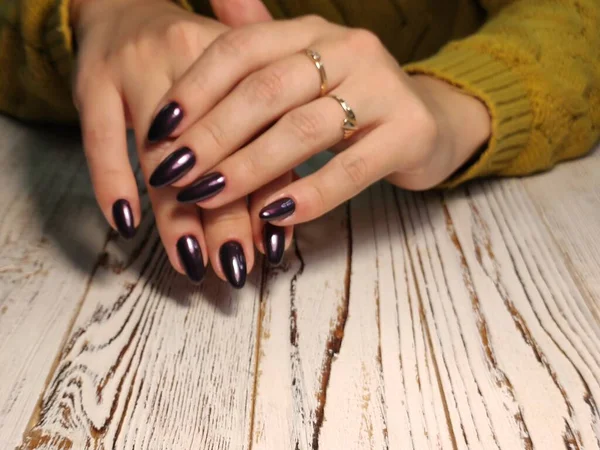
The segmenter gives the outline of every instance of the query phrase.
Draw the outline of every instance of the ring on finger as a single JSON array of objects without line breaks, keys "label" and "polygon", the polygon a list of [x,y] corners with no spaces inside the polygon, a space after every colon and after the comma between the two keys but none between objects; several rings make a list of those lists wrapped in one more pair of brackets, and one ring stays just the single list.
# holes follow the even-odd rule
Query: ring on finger
[{"label": "ring on finger", "polygon": [[346,116],[341,127],[343,132],[343,139],[345,140],[350,138],[357,130],[357,122],[355,114],[351,107],[341,98],[335,95],[330,95],[330,97],[336,100],[339,104],[343,110]]},{"label": "ring on finger", "polygon": [[328,87],[328,82],[326,72],[319,53],[310,49],[305,49],[304,53],[312,60],[319,73],[321,85],[320,83],[320,96],[324,96],[326,94]]}]

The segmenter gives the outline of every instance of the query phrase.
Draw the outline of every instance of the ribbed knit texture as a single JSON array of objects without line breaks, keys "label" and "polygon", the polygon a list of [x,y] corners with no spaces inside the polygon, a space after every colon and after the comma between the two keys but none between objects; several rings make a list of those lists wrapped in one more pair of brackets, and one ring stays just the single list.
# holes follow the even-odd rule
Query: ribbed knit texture
[{"label": "ribbed knit texture", "polygon": [[514,72],[510,68],[488,55],[476,53],[467,48],[447,50],[430,59],[404,67],[408,72],[431,75],[446,81],[484,102],[488,109],[492,118],[492,136],[485,151],[481,155],[467,170],[460,171],[460,175],[452,178],[443,185],[448,187],[456,185],[475,176],[484,176],[501,173],[528,145],[533,119],[533,115],[526,89]]},{"label": "ribbed knit texture", "polygon": [[[476,177],[492,175],[522,175],[550,168],[559,161],[585,154],[600,137],[600,0],[433,0],[426,2],[418,0],[343,0],[307,0],[302,2],[289,0],[263,0],[276,18],[313,13],[345,25],[372,29],[409,73],[427,74],[450,83],[482,101],[488,108],[492,117],[492,137],[483,150],[442,186],[453,186]],[[0,0],[0,111],[23,119],[65,122],[77,120],[70,97],[70,77],[73,59],[73,49],[68,16],[68,0]],[[177,0],[181,5],[202,14],[211,14],[207,0]]]}]

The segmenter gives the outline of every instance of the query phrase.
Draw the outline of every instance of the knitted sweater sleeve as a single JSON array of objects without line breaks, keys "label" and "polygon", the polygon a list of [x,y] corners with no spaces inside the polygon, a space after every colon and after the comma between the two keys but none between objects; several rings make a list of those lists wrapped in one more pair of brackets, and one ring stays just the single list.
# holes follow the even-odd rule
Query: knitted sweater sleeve
[{"label": "knitted sweater sleeve", "polygon": [[0,112],[22,119],[39,121],[70,122],[76,120],[77,115],[72,104],[69,87],[69,78],[71,62],[72,44],[68,21],[68,0],[3,0],[0,5]]},{"label": "knitted sweater sleeve", "polygon": [[492,119],[492,136],[484,149],[464,167],[451,177],[443,186],[451,187],[473,178],[491,175],[511,176],[528,174],[549,169],[558,162],[586,154],[600,138],[600,2],[593,0],[481,0],[481,4],[488,11],[488,20],[478,32],[466,38],[449,43],[431,58],[407,65],[405,69],[410,73],[426,74],[447,81],[482,101],[489,109]]},{"label": "knitted sweater sleeve", "polygon": [[[69,20],[69,0],[0,0],[0,112],[23,120],[58,123],[76,123],[78,115],[73,105],[71,93],[71,81],[73,62],[73,43]],[[187,0],[172,0],[183,7],[192,10]]]}]

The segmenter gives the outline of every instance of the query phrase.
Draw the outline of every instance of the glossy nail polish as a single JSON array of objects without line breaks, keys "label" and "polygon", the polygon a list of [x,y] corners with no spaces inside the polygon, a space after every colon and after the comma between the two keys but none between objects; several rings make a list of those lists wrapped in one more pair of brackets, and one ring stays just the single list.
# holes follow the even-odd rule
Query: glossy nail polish
[{"label": "glossy nail polish", "polygon": [[225,275],[230,284],[235,288],[239,289],[243,287],[246,281],[247,272],[246,265],[246,261],[242,245],[235,241],[229,241],[222,245],[219,252],[219,256],[222,268]]},{"label": "glossy nail polish", "polygon": [[266,206],[260,211],[259,215],[260,219],[265,220],[280,220],[285,218],[293,214],[295,210],[295,203],[293,199],[288,197],[284,197],[273,202]]},{"label": "glossy nail polish", "polygon": [[186,235],[181,237],[177,242],[176,246],[179,257],[185,271],[189,279],[198,284],[203,279],[205,272],[205,267],[200,246],[196,238],[190,235]]},{"label": "glossy nail polish", "polygon": [[276,266],[282,262],[285,246],[285,228],[283,227],[277,226],[267,222],[263,229],[263,243],[267,260],[271,265]]},{"label": "glossy nail polish", "polygon": [[112,211],[114,223],[120,235],[126,239],[132,239],[136,231],[135,229],[133,213],[129,202],[124,199],[120,199],[113,204]]},{"label": "glossy nail polish", "polygon": [[210,198],[216,195],[225,188],[225,177],[219,173],[212,173],[206,175],[199,179],[191,186],[181,191],[177,196],[177,201],[184,203],[193,203],[202,201]]},{"label": "glossy nail polish", "polygon": [[184,115],[183,111],[179,104],[175,102],[171,102],[166,105],[158,112],[153,121],[148,132],[147,139],[149,143],[155,143],[164,139],[172,133],[181,121]]},{"label": "glossy nail polish", "polygon": [[183,177],[195,164],[196,160],[194,153],[188,147],[183,147],[173,152],[159,164],[152,174],[149,181],[150,185],[154,187],[163,187],[171,184]]}]

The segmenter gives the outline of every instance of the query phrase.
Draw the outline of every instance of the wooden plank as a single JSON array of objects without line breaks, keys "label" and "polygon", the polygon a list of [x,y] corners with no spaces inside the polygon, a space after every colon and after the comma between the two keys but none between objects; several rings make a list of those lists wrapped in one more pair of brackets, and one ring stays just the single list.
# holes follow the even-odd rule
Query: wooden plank
[{"label": "wooden plank", "polygon": [[[75,136],[57,137],[44,130],[32,132],[3,119],[0,156],[13,170],[7,172],[0,198],[0,242],[0,443],[2,448],[45,449],[132,448],[373,449],[600,449],[600,428],[597,403],[600,396],[599,243],[596,233],[600,208],[599,153],[538,177],[474,183],[451,193],[406,193],[379,184],[328,216],[298,228],[296,244],[283,267],[252,274],[247,288],[235,293],[214,277],[195,289],[171,270],[162,249],[147,205],[138,238],[126,244],[107,232],[107,227],[97,211]],[[31,417],[31,425],[22,441],[21,435]]]},{"label": "wooden plank", "polygon": [[598,234],[600,219],[600,144],[591,154],[583,158],[559,165],[551,171],[543,174],[523,179],[523,185],[533,200],[533,204],[547,225],[560,249],[569,271],[575,279],[590,309],[594,314],[594,321],[600,321],[600,275],[600,238]]},{"label": "wooden plank", "polygon": [[[303,302],[301,316],[311,320],[298,320],[298,310],[290,306],[304,297],[320,299],[333,282],[340,292],[346,254],[342,224],[321,222],[308,227],[312,245],[303,243],[301,228],[297,258],[288,269],[272,275],[267,285],[262,325],[254,439],[256,448],[341,448],[382,448],[529,449],[600,448],[597,400],[600,395],[600,327],[552,236],[519,179],[476,183],[450,194],[418,194],[396,191],[388,186],[376,186],[352,203],[349,296],[343,338],[328,369],[328,384],[319,386],[313,376],[323,373],[323,359],[298,358],[298,349],[287,340],[292,329],[307,355],[323,355],[338,323],[333,294],[324,306],[322,301]],[[326,399],[322,422],[317,422],[314,399]],[[298,297],[298,285],[310,284],[310,291]],[[286,288],[295,286],[289,301]],[[303,377],[293,377],[299,365]],[[312,376],[313,384],[303,383]]]},{"label": "wooden plank", "polygon": [[98,211],[91,189],[76,130],[47,130],[40,128],[29,128],[5,118],[0,118],[0,158],[2,162],[2,188],[0,192],[0,263],[0,448],[14,448],[21,441],[22,434],[43,389],[46,379],[87,287],[88,280],[106,240],[108,227]]},{"label": "wooden plank", "polygon": [[297,230],[295,251],[288,257],[285,266],[270,271],[265,282],[261,328],[260,354],[253,435],[253,449],[306,449],[318,446],[331,371],[341,343],[347,318],[348,285],[350,274],[349,233],[346,209],[340,208],[332,213]]},{"label": "wooden plank", "polygon": [[107,247],[105,261],[95,275],[70,337],[62,351],[56,369],[44,394],[42,406],[33,420],[34,426],[26,435],[21,448],[34,449],[72,448],[77,449],[107,448],[132,449],[209,448],[213,449],[248,448],[254,387],[256,327],[259,308],[260,270],[250,277],[247,290],[234,291],[213,276],[205,280],[201,287],[195,288],[183,277],[172,270],[156,234],[153,222],[147,215],[137,233],[144,237],[127,249],[119,249],[120,243],[111,241]]}]

